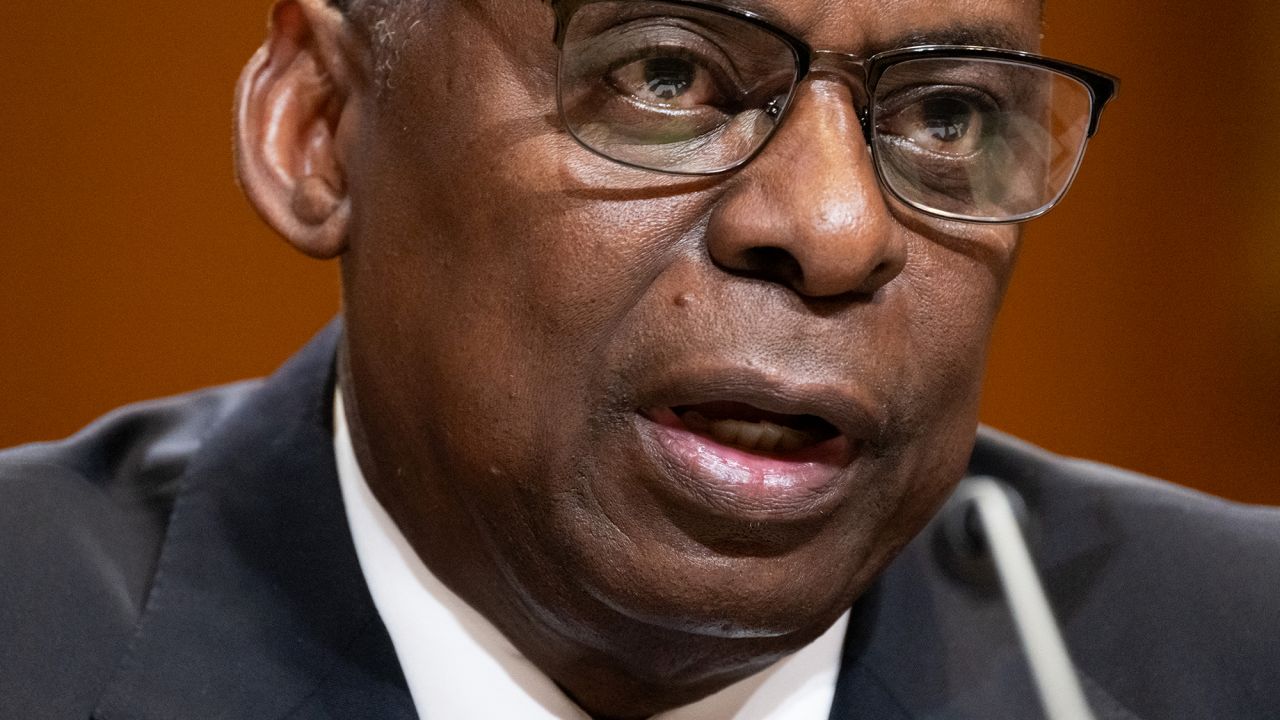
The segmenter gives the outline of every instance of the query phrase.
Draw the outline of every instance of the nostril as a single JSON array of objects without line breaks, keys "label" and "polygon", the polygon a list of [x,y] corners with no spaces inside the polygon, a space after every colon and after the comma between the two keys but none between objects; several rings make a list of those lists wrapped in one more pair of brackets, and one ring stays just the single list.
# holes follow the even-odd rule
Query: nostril
[{"label": "nostril", "polygon": [[793,254],[783,248],[770,246],[758,246],[745,249],[741,256],[742,266],[741,271],[752,276],[798,288],[803,281],[803,270],[801,264]]},{"label": "nostril", "polygon": [[872,292],[885,284],[899,273],[899,268],[898,263],[886,260],[877,264],[868,275],[863,290],[865,292]]}]

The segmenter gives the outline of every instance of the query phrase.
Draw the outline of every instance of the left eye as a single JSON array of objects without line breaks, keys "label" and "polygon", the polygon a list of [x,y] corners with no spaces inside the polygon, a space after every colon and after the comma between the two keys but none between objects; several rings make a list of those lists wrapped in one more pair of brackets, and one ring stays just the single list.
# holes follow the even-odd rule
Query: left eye
[{"label": "left eye", "polygon": [[967,103],[953,98],[942,98],[928,101],[921,108],[922,121],[921,125],[929,140],[940,143],[953,143],[963,140],[968,134],[975,120],[975,113]]},{"label": "left eye", "polygon": [[930,95],[899,106],[878,121],[878,129],[882,132],[897,136],[922,150],[945,155],[964,156],[980,150],[984,136],[990,130],[986,126],[989,113],[974,100],[954,95]]},{"label": "left eye", "polygon": [[620,91],[644,103],[674,109],[690,108],[705,105],[719,105],[721,93],[711,73],[691,60],[670,56],[655,56],[635,60],[613,70],[610,74],[611,83]]}]

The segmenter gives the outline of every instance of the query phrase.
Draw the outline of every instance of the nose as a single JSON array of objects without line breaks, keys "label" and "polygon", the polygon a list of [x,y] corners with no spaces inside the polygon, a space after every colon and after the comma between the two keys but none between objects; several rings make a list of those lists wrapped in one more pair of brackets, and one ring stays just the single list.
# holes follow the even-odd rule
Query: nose
[{"label": "nose", "polygon": [[807,81],[800,89],[783,124],[760,155],[738,173],[710,217],[707,241],[712,260],[727,271],[785,284],[803,296],[828,298],[845,294],[872,295],[900,273],[906,262],[906,244],[902,227],[893,219],[880,188],[847,83],[819,78]]}]

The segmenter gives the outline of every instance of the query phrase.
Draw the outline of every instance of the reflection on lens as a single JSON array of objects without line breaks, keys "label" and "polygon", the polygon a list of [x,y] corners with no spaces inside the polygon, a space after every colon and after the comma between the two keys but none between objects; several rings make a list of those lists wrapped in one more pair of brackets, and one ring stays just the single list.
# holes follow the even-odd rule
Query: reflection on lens
[{"label": "reflection on lens", "polygon": [[882,181],[903,201],[939,215],[968,220],[1007,222],[1032,217],[1055,203],[1069,185],[1085,145],[1091,100],[1088,88],[1071,77],[1041,67],[1015,61],[974,58],[926,58],[895,63],[884,72],[875,88],[873,149]]},{"label": "reflection on lens", "polygon": [[562,51],[559,88],[561,112],[572,135],[586,147],[613,160],[645,168],[682,173],[712,173],[735,167],[756,152],[776,126],[775,115],[765,111],[776,97],[788,95],[795,80],[796,60],[791,46],[767,30],[724,14],[675,5],[620,0],[587,4],[575,13],[566,31]]}]

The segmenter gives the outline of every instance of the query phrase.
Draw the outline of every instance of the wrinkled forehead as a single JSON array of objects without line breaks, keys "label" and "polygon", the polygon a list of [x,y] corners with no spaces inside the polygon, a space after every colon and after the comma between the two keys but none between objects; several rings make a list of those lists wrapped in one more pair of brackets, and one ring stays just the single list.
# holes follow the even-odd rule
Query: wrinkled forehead
[{"label": "wrinkled forehead", "polygon": [[[1044,0],[699,0],[708,4],[719,5],[753,13],[817,47],[867,55],[884,50],[911,45],[934,44],[976,45],[1034,51],[1039,50]],[[541,5],[582,4],[593,0],[329,0],[343,11],[364,14],[367,21],[376,21],[378,15],[415,15],[403,12],[405,3],[422,4],[453,4],[461,8],[488,5],[489,12],[510,17]],[[630,0],[639,3],[662,0]]]},{"label": "wrinkled forehead", "polygon": [[976,45],[1024,50],[1038,50],[1042,20],[1043,0],[724,0],[717,3],[754,13],[803,38],[814,46],[865,55],[904,46],[928,44]]}]

